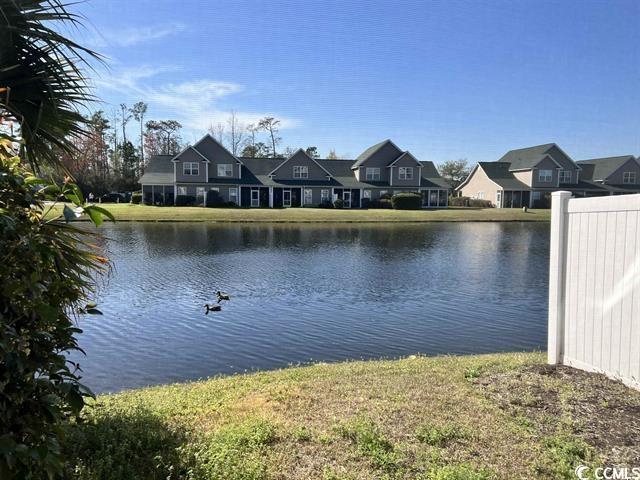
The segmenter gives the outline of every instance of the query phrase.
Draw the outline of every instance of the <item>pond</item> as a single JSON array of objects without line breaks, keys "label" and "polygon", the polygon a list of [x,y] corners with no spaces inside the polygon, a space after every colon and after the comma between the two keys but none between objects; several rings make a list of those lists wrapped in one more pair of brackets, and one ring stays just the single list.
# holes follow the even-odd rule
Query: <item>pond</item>
[{"label": "pond", "polygon": [[[415,354],[457,354],[544,349],[546,344],[549,226],[545,223],[452,223],[381,225],[229,224],[179,223],[124,223],[105,227],[106,246],[116,267],[96,298],[104,315],[80,319],[80,345],[88,355],[73,357],[81,363],[85,383],[97,393],[123,389],[310,362],[394,357]],[[223,304],[223,310],[205,315],[204,304],[214,302],[216,289],[230,293],[232,300]]]}]

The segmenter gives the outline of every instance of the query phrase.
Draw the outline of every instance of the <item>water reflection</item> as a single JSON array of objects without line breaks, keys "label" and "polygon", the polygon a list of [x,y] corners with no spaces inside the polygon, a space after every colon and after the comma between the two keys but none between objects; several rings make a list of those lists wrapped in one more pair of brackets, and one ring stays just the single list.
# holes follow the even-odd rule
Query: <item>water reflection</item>
[{"label": "water reflection", "polygon": [[[80,359],[87,383],[99,392],[259,368],[273,368],[299,362],[404,355],[414,353],[465,353],[542,348],[546,337],[546,298],[548,258],[548,225],[496,223],[413,225],[222,225],[168,224],[120,224],[108,228],[109,246],[116,269],[100,300],[103,318],[84,320],[81,344],[89,356]],[[217,289],[229,291],[234,297],[221,313],[204,316],[203,304],[212,300]]]}]

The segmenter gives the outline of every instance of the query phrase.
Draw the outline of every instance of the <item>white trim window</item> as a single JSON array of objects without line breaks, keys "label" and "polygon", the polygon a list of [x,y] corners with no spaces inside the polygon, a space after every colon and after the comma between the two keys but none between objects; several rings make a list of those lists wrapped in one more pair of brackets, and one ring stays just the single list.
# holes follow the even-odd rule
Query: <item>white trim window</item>
[{"label": "white trim window", "polygon": [[571,183],[572,181],[572,172],[569,170],[561,170],[559,173],[559,182],[562,183]]},{"label": "white trim window", "polygon": [[236,188],[231,188],[230,190],[229,188],[228,195],[229,201],[238,204],[238,189]]},{"label": "white trim window", "polygon": [[380,168],[378,167],[367,167],[365,171],[366,173],[366,180],[369,181],[379,181],[380,179]]},{"label": "white trim window", "polygon": [[485,192],[481,191],[479,192],[477,192],[476,196],[473,198],[478,199],[485,199]]},{"label": "white trim window", "polygon": [[187,194],[187,187],[185,186],[178,186],[177,191],[179,196],[186,196]]},{"label": "white trim window", "polygon": [[217,165],[217,173],[218,177],[232,177],[233,175],[233,165],[231,164],[221,164]]},{"label": "white trim window", "polygon": [[304,204],[307,205],[312,204],[313,202],[313,198],[312,189],[304,189]]},{"label": "white trim window", "polygon": [[371,199],[371,190],[363,190],[363,199]]},{"label": "white trim window", "polygon": [[538,177],[538,181],[542,183],[548,183],[552,182],[552,170],[544,169],[540,169],[539,172]]},{"label": "white trim window", "polygon": [[321,203],[328,202],[330,201],[330,190],[326,189],[322,189],[321,192]]},{"label": "white trim window", "polygon": [[308,177],[308,166],[294,166],[293,169],[293,178],[298,179],[307,179]]},{"label": "white trim window", "polygon": [[400,180],[412,180],[413,178],[413,167],[399,167],[399,171],[398,175]]},{"label": "white trim window", "polygon": [[260,205],[260,190],[258,189],[251,189],[251,207],[259,207]]},{"label": "white trim window", "polygon": [[198,176],[199,174],[199,166],[198,162],[187,162],[183,163],[183,175],[188,176]]},{"label": "white trim window", "polygon": [[636,176],[637,178],[636,172],[623,172],[623,184],[635,184],[636,182]]},{"label": "white trim window", "polygon": [[533,201],[537,201],[541,199],[541,192],[537,191],[533,191],[535,192],[532,192],[532,199]]}]

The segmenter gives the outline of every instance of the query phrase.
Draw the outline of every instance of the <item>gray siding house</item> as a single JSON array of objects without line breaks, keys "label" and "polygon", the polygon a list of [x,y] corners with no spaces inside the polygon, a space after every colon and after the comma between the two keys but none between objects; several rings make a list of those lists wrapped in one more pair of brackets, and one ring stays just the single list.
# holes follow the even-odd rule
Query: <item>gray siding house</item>
[{"label": "gray siding house", "polygon": [[550,196],[553,191],[564,190],[572,192],[576,196],[583,197],[609,195],[640,192],[640,174],[638,162],[632,155],[586,160],[576,162],[555,143],[513,150],[508,152],[496,162],[479,162],[472,170],[470,174],[456,190],[462,196],[489,200],[497,208],[519,208],[523,206],[544,208],[550,206]]},{"label": "gray siding house", "polygon": [[209,134],[193,145],[186,148],[176,156],[159,155],[151,158],[144,174],[139,181],[142,186],[143,202],[147,204],[175,204],[178,196],[192,199],[195,205],[206,205],[208,196],[215,195],[225,202],[232,202],[240,206],[270,208],[313,206],[342,199],[345,208],[360,208],[367,202],[400,192],[417,192],[421,194],[423,208],[444,207],[448,205],[449,184],[440,176],[432,162],[418,160],[411,154],[398,148],[392,141],[386,140],[367,149],[355,160],[314,159],[300,148],[288,158],[253,158],[235,157]]}]

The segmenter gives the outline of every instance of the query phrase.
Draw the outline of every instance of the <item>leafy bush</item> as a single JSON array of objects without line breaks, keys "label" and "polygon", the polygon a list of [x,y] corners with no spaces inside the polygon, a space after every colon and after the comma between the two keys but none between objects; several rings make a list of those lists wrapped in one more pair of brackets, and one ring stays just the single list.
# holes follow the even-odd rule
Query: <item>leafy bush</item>
[{"label": "leafy bush", "polygon": [[196,202],[196,198],[194,196],[184,195],[177,195],[175,201],[176,206],[194,206]]},{"label": "leafy bush", "polygon": [[366,209],[368,209],[369,208],[371,204],[371,200],[368,198],[362,198],[361,201],[361,208]]},{"label": "leafy bush", "polygon": [[319,208],[323,208],[330,209],[334,208],[334,207],[333,203],[328,200],[325,200],[319,204],[318,207]]},{"label": "leafy bush", "polygon": [[218,191],[212,190],[207,193],[206,198],[205,207],[221,207],[225,206],[225,202],[221,195],[220,195]]},{"label": "leafy bush", "polygon": [[493,206],[492,202],[490,200],[480,199],[470,199],[469,201],[469,205],[470,207],[483,208],[492,208]]},{"label": "leafy bush", "polygon": [[466,196],[450,196],[449,199],[449,205],[451,206],[455,206],[468,207],[469,205],[470,198]]},{"label": "leafy bush", "polygon": [[421,208],[422,198],[420,194],[411,192],[394,194],[391,200],[393,209],[404,210],[416,210]]},{"label": "leafy bush", "polygon": [[142,192],[133,192],[131,196],[131,203],[134,204],[140,204],[142,201]]},{"label": "leafy bush", "polygon": [[[91,392],[79,382],[76,366],[67,360],[66,352],[79,349],[75,336],[82,331],[73,324],[76,313],[100,313],[93,304],[87,303],[97,275],[106,272],[109,262],[96,251],[94,234],[66,223],[71,219],[86,213],[96,226],[102,223],[103,215],[113,219],[110,213],[100,207],[86,204],[79,188],[67,179],[63,185],[57,186],[34,176],[20,165],[17,157],[10,158],[11,144],[3,139],[0,143],[0,435],[0,479],[50,478],[63,472],[60,445],[63,422],[79,413]],[[63,199],[76,207],[65,205],[62,217],[44,219],[50,207],[43,202]]]},{"label": "leafy bush", "polygon": [[383,198],[381,197],[380,199],[374,200],[370,202],[370,208],[387,209],[391,209],[392,207],[392,202],[390,198]]},{"label": "leafy bush", "polygon": [[341,209],[344,208],[344,202],[342,199],[338,198],[333,203],[333,207],[337,209]]}]

